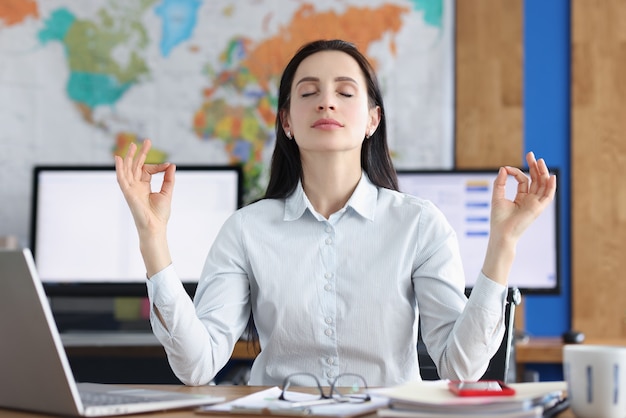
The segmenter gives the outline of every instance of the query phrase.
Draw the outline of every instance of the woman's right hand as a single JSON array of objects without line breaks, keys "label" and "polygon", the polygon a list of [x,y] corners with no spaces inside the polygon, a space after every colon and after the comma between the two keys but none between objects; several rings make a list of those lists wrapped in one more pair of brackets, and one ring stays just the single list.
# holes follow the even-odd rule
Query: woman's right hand
[{"label": "woman's right hand", "polygon": [[[150,140],[145,140],[138,153],[136,144],[132,143],[129,148],[125,157],[115,156],[115,164],[117,180],[127,203],[130,208],[139,235],[140,247],[149,276],[153,275],[171,263],[166,236],[167,223],[170,215],[175,176],[175,165],[170,163],[154,164],[145,164],[146,157],[151,146]],[[152,192],[150,183],[153,174],[164,172],[163,184],[158,192]]]}]

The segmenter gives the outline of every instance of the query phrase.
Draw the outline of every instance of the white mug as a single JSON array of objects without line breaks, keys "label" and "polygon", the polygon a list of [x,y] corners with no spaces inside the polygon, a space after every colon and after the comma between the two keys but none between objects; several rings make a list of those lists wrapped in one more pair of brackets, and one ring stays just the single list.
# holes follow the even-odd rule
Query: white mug
[{"label": "white mug", "polygon": [[571,408],[577,418],[626,418],[626,347],[595,345],[565,345],[563,349],[563,364],[565,379],[567,383]]}]

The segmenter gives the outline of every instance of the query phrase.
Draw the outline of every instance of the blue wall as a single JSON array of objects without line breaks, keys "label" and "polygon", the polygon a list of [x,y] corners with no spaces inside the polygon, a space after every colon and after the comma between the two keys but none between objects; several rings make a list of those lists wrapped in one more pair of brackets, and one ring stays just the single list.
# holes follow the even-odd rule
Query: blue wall
[{"label": "blue wall", "polygon": [[[548,165],[560,168],[558,196],[560,200],[561,228],[560,235],[562,253],[561,262],[562,292],[559,296],[530,295],[524,297],[524,305],[526,332],[532,336],[552,336],[559,335],[571,327],[571,280],[570,175],[570,0],[524,0],[524,151],[534,151],[537,156],[545,158]],[[561,365],[530,367],[539,371],[541,380],[555,380],[562,379]]]}]

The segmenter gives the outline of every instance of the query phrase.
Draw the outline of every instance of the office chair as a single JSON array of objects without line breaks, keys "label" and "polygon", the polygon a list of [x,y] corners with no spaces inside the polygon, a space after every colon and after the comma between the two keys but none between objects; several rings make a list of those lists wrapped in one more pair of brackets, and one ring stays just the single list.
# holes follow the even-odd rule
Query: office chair
[{"label": "office chair", "polygon": [[[514,337],[514,325],[515,307],[521,303],[521,294],[518,288],[509,288],[507,296],[507,303],[505,309],[505,331],[501,345],[490,361],[486,371],[480,380],[500,380],[506,383],[516,382],[516,367]],[[417,345],[420,368],[420,373],[423,380],[438,380],[439,376],[435,365],[428,353],[421,336],[421,330],[418,328],[418,341]]]}]

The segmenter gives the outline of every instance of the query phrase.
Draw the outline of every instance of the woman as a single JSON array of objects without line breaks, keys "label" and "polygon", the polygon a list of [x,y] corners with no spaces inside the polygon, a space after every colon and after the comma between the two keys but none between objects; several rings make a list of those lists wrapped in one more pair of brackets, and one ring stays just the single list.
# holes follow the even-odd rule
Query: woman
[{"label": "woman", "polygon": [[[471,380],[480,378],[502,340],[507,278],[519,236],[553,199],[557,183],[543,162],[527,154],[530,180],[518,168],[502,167],[494,182],[490,238],[482,270],[468,300],[464,295],[464,278],[455,233],[433,203],[397,192],[397,180],[388,152],[383,102],[373,69],[352,44],[336,40],[311,42],[300,49],[287,66],[280,82],[276,128],[277,141],[272,161],[270,178],[265,198],[239,210],[226,222],[208,255],[192,304],[177,277],[167,246],[166,231],[174,185],[174,164],[144,165],[151,141],[145,141],[139,153],[133,145],[125,158],[115,157],[118,181],[133,214],[147,271],[153,331],[165,347],[172,369],[185,385],[207,384],[226,363],[252,312],[262,351],[252,366],[250,384],[275,386],[291,373],[310,372],[326,383],[342,372],[362,374],[370,386],[387,386],[420,378],[416,348],[418,314],[421,318],[422,336],[442,378]],[[514,176],[519,184],[514,201],[505,199],[504,187],[508,175]],[[152,194],[149,183],[152,174],[165,172],[161,191]]]}]

